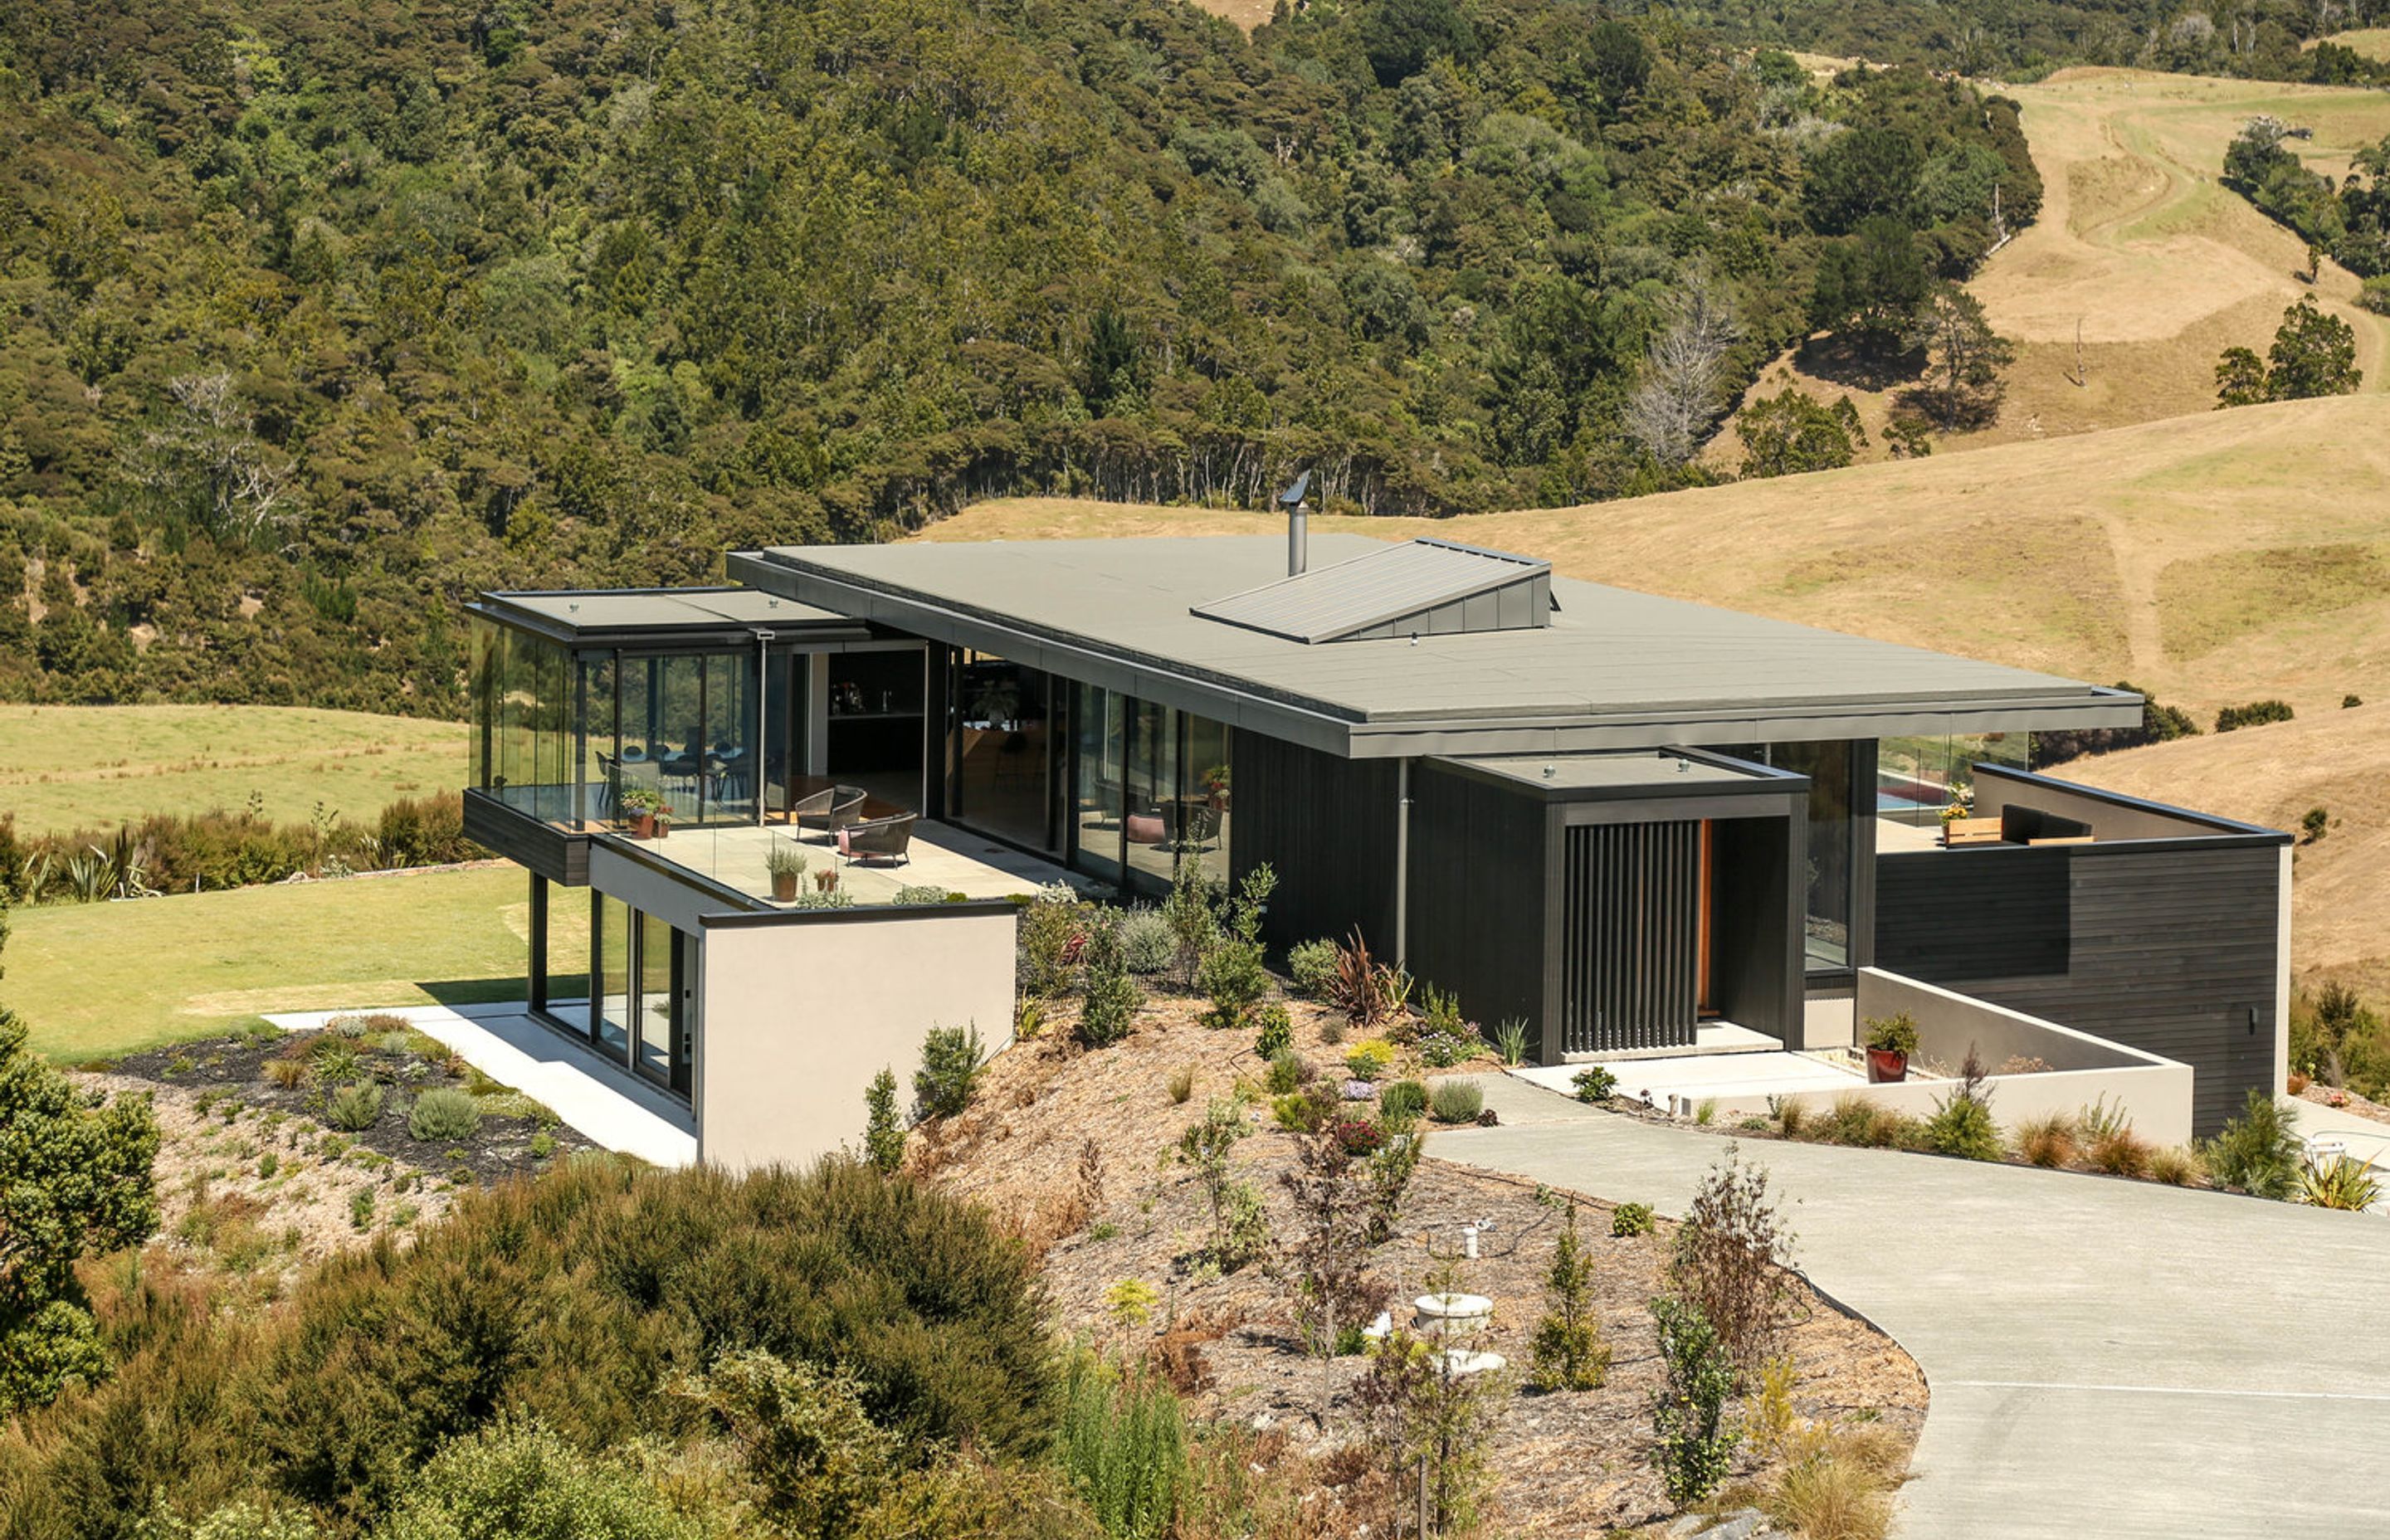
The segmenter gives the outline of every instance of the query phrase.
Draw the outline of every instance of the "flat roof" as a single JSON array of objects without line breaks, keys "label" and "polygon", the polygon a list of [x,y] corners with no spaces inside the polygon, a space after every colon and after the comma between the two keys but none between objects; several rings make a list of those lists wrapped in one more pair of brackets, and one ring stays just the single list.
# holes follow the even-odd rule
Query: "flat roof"
[{"label": "flat roof", "polygon": [[[1320,647],[1195,615],[1189,607],[1266,584],[1284,573],[1285,542],[1274,535],[780,547],[730,555],[732,574],[790,598],[1353,756],[1502,753],[2131,725],[2139,722],[2139,697],[2054,676],[1596,584],[1551,578],[1558,610],[1542,628],[1350,641]],[[1346,560],[1388,546],[1365,535],[1313,534],[1314,562]]]},{"label": "flat roof", "polygon": [[[1676,790],[1728,786],[1743,789],[1772,779],[1764,766],[1742,767],[1651,751],[1628,751],[1547,755],[1446,756],[1445,762],[1550,791]],[[1806,777],[1790,776],[1791,781],[1805,782]]]},{"label": "flat roof", "polygon": [[692,635],[743,635],[751,644],[755,630],[772,630],[791,640],[791,634],[864,635],[865,629],[856,618],[750,587],[706,586],[661,589],[502,591],[482,594],[477,609],[498,620],[570,642],[622,644],[650,636],[660,640],[685,639]]}]

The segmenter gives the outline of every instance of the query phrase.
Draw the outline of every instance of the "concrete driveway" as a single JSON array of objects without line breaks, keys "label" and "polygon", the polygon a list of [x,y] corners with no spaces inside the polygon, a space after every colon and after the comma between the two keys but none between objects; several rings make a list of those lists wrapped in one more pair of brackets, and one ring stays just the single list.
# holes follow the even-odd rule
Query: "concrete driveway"
[{"label": "concrete driveway", "polygon": [[[1820,1289],[1880,1326],[1913,1355],[1931,1383],[1931,1404],[1896,1533],[1916,1540],[1977,1537],[2385,1536],[2390,1526],[2390,1337],[2379,1312],[2390,1272],[2390,1221],[2223,1195],[2024,1168],[1784,1142],[1746,1141],[1744,1152],[1771,1170],[1798,1237],[1795,1263]],[[1505,1126],[1440,1132],[1430,1146],[1436,1157],[1680,1213],[1702,1173],[1726,1151],[1716,1134],[1637,1123],[1497,1075],[1484,1084]]]}]

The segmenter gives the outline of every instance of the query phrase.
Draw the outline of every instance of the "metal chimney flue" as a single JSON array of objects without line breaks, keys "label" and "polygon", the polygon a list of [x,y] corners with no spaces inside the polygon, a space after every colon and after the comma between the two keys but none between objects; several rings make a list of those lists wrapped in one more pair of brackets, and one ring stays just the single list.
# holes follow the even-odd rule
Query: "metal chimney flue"
[{"label": "metal chimney flue", "polygon": [[1306,468],[1294,482],[1279,495],[1279,500],[1288,512],[1288,577],[1296,576],[1305,571],[1307,567],[1307,507],[1305,497],[1311,472]]}]

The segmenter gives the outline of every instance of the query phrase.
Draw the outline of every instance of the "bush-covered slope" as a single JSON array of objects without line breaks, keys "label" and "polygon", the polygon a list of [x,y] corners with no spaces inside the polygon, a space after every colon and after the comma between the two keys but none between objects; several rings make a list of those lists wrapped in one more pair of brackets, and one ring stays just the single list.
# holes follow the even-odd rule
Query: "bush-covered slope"
[{"label": "bush-covered slope", "polygon": [[561,0],[323,6],[294,0],[30,0],[0,20],[0,571],[22,560],[24,596],[0,595],[0,694],[76,699],[209,698],[453,712],[459,648],[452,605],[473,587],[696,579],[738,542],[874,538],[1006,491],[1253,502],[1301,464],[1345,507],[1432,513],[1599,498],[1699,480],[1669,445],[1625,431],[1650,349],[1702,294],[1715,359],[1690,393],[1698,421],[1798,331],[1818,253],[1851,216],[1851,143],[1901,173],[1869,195],[1917,227],[1947,276],[1963,276],[1988,242],[1988,187],[2016,224],[2039,197],[2011,109],[1918,71],[1817,84],[1782,55],[1740,56],[1663,18],[1624,21],[1549,0],[1394,0],[1310,7],[1246,39],[1190,6],[1156,0],[1040,4]]}]

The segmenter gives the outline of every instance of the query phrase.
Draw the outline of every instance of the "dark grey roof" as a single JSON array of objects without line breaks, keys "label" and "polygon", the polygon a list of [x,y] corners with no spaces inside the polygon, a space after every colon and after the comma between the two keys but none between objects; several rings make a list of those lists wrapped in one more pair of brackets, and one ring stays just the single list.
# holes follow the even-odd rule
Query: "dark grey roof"
[{"label": "dark grey roof", "polygon": [[725,586],[641,590],[506,591],[483,594],[475,609],[500,621],[570,642],[592,645],[630,645],[648,638],[667,642],[702,636],[751,635],[757,630],[772,630],[783,639],[824,635],[863,635],[865,628],[852,617],[752,588]]},{"label": "dark grey roof", "polygon": [[[1345,755],[1540,753],[1589,750],[2137,725],[2139,698],[2063,678],[1565,578],[1548,579],[1559,609],[1542,628],[1316,645],[1195,616],[1190,607],[1266,584],[1283,570],[1284,540],[1265,536],[782,547],[729,556],[730,571],[753,585],[919,635],[980,650]],[[1314,534],[1313,555],[1331,562],[1385,548],[1364,535]]]},{"label": "dark grey roof", "polygon": [[1427,537],[1390,545],[1191,607],[1192,614],[1308,644],[1403,635],[1458,634],[1542,625],[1549,612],[1548,561]]}]

